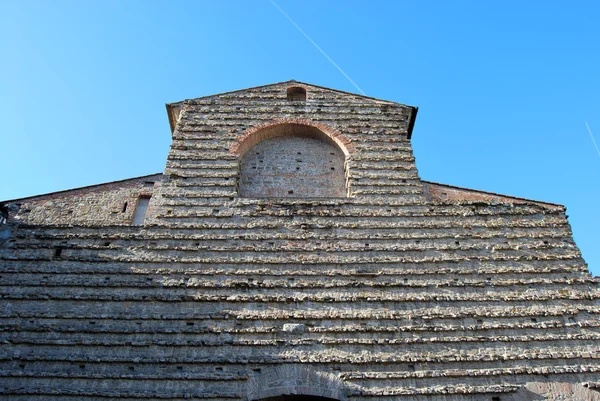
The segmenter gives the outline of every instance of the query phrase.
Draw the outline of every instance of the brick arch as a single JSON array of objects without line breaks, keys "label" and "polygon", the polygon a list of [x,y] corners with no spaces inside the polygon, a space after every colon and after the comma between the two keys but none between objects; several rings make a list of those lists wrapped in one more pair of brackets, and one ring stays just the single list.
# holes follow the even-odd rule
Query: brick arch
[{"label": "brick arch", "polygon": [[320,139],[333,144],[340,148],[346,157],[350,156],[355,150],[353,144],[337,130],[327,125],[307,119],[303,119],[286,118],[272,121],[250,128],[236,138],[236,139],[230,147],[230,153],[236,155],[241,158],[250,148],[267,139],[284,136],[294,136],[298,135],[311,137],[316,139]]},{"label": "brick arch", "polygon": [[339,377],[331,373],[319,371],[308,366],[296,365],[281,365],[276,367],[264,369],[257,375],[250,378],[246,385],[246,395],[248,401],[262,400],[285,396],[309,396],[342,401],[347,399],[345,384]]}]

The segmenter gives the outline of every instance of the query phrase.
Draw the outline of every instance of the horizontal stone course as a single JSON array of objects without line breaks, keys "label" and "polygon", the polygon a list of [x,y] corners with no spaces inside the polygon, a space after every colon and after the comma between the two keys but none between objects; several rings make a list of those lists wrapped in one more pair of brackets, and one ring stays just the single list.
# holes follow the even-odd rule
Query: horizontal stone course
[{"label": "horizontal stone course", "polygon": [[[288,82],[168,105],[180,109],[164,174],[14,201],[8,205],[10,236],[0,244],[0,398],[14,400],[253,400],[292,393],[332,397],[339,400],[416,401],[493,401],[524,401],[522,391],[569,391],[588,395],[600,375],[600,312],[598,279],[591,276],[572,237],[564,206],[426,182],[419,178],[409,138],[415,108],[308,85]],[[240,196],[240,152],[250,151],[269,127],[292,122],[322,130],[323,137],[314,132],[295,132],[340,146],[345,158],[338,168],[346,193],[329,198]],[[152,197],[144,225],[131,225],[138,197]],[[286,89],[301,84],[307,91],[307,101],[288,101]]]}]

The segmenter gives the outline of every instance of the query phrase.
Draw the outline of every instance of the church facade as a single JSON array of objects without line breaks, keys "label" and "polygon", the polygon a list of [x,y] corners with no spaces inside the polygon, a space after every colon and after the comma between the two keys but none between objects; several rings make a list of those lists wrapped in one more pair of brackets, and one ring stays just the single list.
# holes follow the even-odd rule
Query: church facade
[{"label": "church facade", "polygon": [[134,400],[347,401],[449,401],[600,400],[600,353],[599,288],[574,242],[564,206],[424,181],[419,178],[410,142],[417,108],[294,81],[290,81],[169,104],[167,110],[173,137],[164,173],[3,202],[5,220],[0,227],[0,338],[0,398],[15,400]]}]

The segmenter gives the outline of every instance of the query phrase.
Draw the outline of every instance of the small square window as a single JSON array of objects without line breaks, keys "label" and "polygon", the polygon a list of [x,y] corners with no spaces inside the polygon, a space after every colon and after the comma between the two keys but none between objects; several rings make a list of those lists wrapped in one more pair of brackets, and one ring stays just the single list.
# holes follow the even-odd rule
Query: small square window
[{"label": "small square window", "polygon": [[287,89],[287,99],[291,101],[306,101],[307,97],[307,93],[305,88],[299,87],[291,87]]}]

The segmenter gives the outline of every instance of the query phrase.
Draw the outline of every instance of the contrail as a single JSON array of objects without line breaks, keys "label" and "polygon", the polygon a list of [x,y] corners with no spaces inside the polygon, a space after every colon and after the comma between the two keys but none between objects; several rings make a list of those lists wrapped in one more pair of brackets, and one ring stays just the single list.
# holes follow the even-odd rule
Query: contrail
[{"label": "contrail", "polygon": [[329,62],[331,62],[334,67],[345,77],[349,80],[352,84],[362,95],[366,96],[366,94],[346,73],[325,53],[300,27],[277,3],[273,0],[270,0],[273,5],[298,29],[317,49]]},{"label": "contrail", "polygon": [[584,121],[591,138],[597,152],[600,157],[600,150],[597,144],[590,128],[587,122],[588,121]]}]

